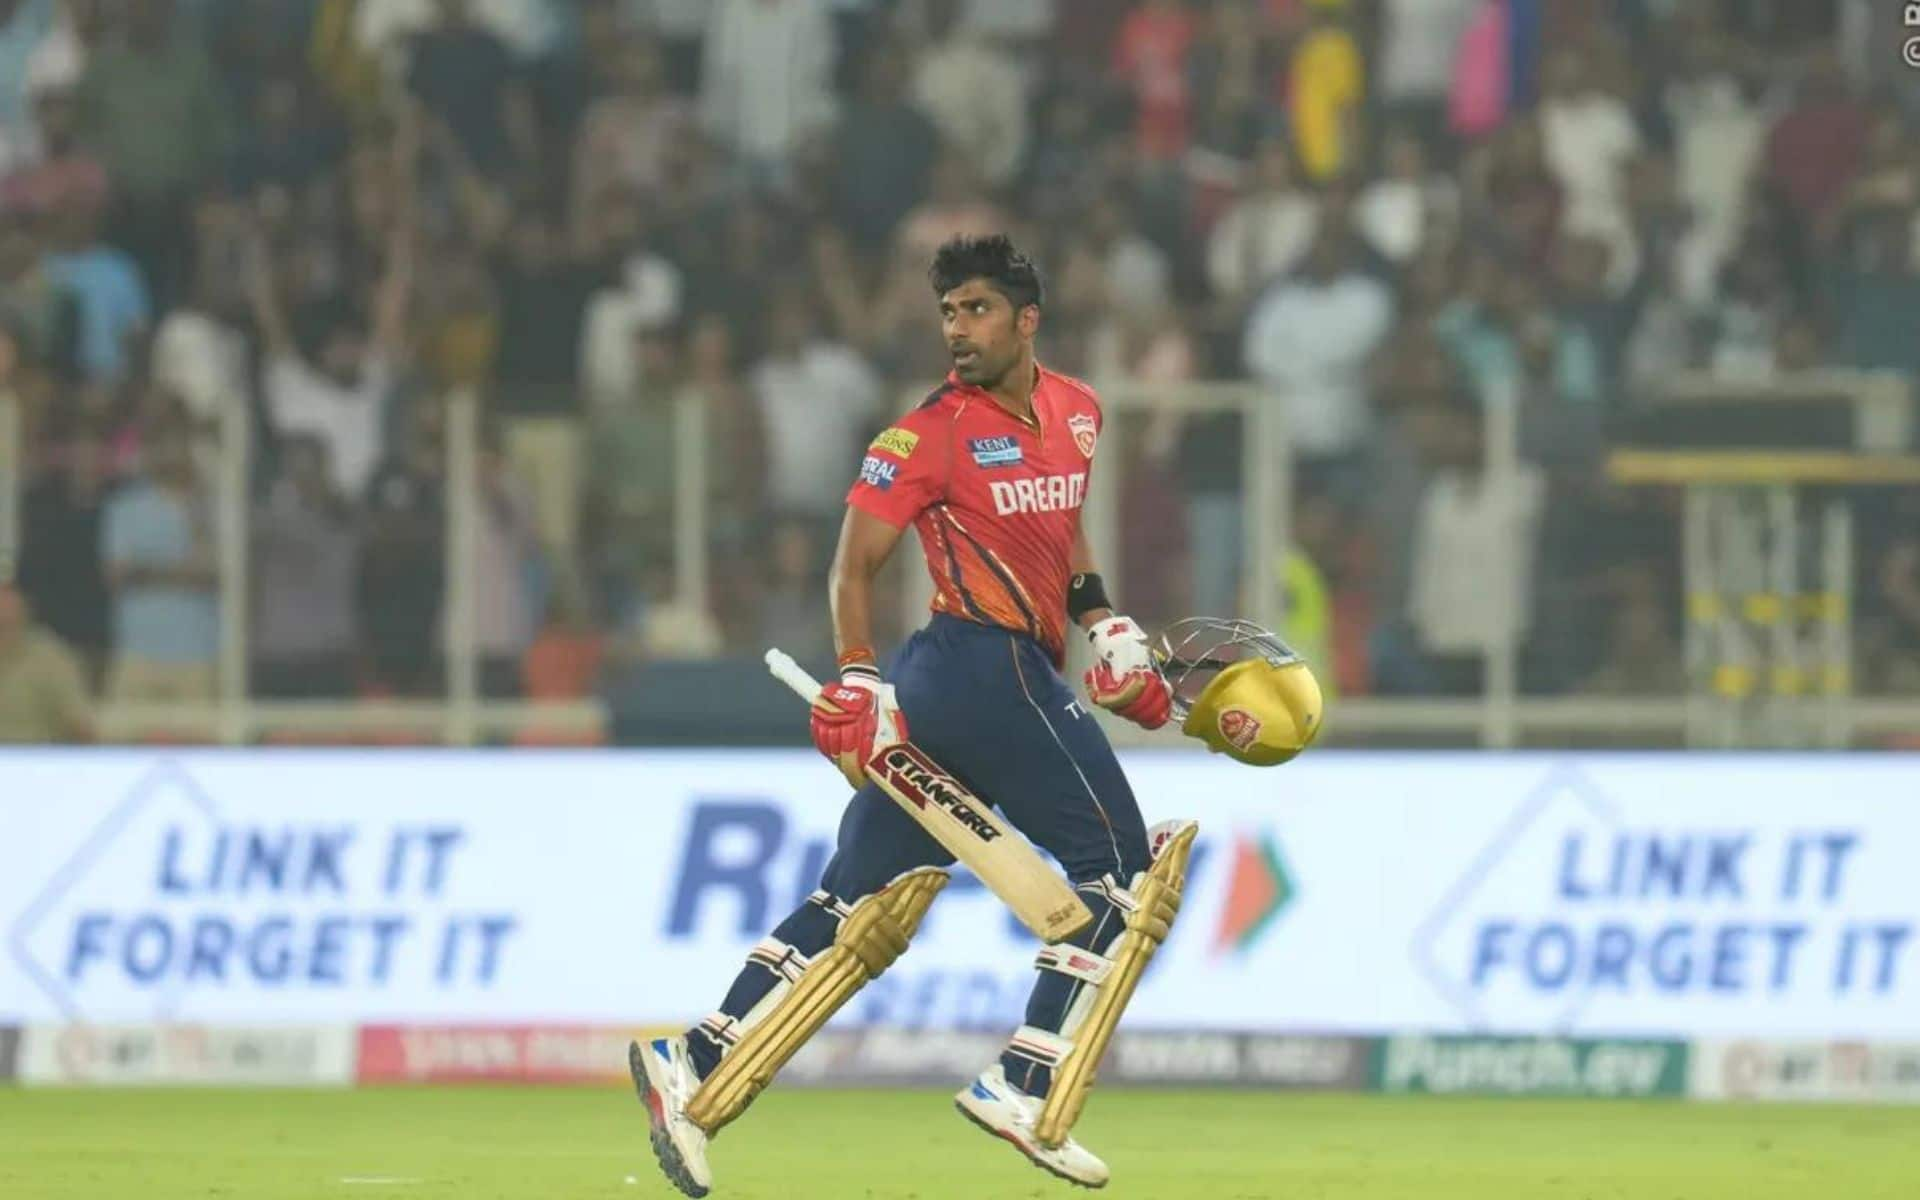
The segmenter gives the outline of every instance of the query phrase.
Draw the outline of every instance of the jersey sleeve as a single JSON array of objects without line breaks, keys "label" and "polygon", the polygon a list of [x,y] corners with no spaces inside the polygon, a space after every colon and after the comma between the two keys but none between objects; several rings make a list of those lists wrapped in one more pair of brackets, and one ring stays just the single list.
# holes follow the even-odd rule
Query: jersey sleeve
[{"label": "jersey sleeve", "polygon": [[917,411],[902,418],[876,436],[865,452],[858,475],[847,496],[847,503],[898,528],[905,528],[925,509],[945,498],[948,470],[946,422],[937,414]]}]

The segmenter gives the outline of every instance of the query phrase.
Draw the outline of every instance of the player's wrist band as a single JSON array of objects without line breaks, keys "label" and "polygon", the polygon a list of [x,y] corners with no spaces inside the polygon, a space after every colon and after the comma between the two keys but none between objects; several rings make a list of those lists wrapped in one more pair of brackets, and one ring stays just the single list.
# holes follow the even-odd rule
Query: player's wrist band
[{"label": "player's wrist band", "polygon": [[1088,572],[1076,574],[1071,577],[1067,594],[1067,611],[1070,619],[1077,623],[1085,613],[1101,608],[1112,609],[1112,605],[1105,592],[1101,576],[1096,573]]},{"label": "player's wrist band", "polygon": [[861,647],[845,651],[838,656],[838,664],[842,679],[853,676],[878,682],[881,678],[874,653],[869,648]]}]

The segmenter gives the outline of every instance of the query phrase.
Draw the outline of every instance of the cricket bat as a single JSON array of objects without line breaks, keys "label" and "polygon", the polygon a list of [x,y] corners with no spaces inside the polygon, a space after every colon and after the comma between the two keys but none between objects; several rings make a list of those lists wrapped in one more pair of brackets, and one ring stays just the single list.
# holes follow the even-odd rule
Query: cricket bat
[{"label": "cricket bat", "polygon": [[[1091,912],[1072,889],[1002,817],[911,742],[898,742],[878,750],[865,765],[868,776],[1001,899],[1027,928],[1048,943],[1063,941],[1092,921]],[[789,654],[770,648],[764,658],[770,672],[811,704],[821,687]]]}]

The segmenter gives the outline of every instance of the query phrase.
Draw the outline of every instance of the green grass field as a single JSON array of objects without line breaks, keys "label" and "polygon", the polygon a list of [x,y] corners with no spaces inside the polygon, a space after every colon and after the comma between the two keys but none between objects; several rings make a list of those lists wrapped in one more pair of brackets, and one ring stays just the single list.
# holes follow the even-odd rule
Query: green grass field
[{"label": "green grass field", "polygon": [[[1615,1102],[1433,1099],[1217,1092],[1110,1091],[1096,1094],[1078,1131],[1114,1168],[1108,1195],[1119,1197],[1494,1200],[1553,1196],[1587,1200],[1912,1200],[1920,1195],[1920,1110]],[[610,1088],[316,1092],[0,1090],[0,1196],[9,1200],[354,1197],[360,1198],[659,1197],[674,1195],[650,1158],[641,1110],[629,1092]],[[782,1092],[775,1090],[714,1146],[715,1200],[961,1200],[1082,1194],[1042,1174],[953,1114],[945,1092]]]}]

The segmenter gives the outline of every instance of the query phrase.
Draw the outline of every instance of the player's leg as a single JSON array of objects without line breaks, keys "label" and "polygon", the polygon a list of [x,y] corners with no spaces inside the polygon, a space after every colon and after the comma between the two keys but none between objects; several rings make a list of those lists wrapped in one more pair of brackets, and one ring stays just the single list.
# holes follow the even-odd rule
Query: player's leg
[{"label": "player's leg", "polygon": [[863,985],[884,971],[904,950],[927,907],[948,878],[943,868],[953,859],[878,788],[870,786],[856,793],[843,816],[837,849],[816,891],[756,946],[717,1010],[681,1037],[662,1038],[630,1047],[630,1068],[649,1117],[653,1147],[668,1178],[689,1195],[704,1195],[712,1180],[705,1162],[706,1141],[749,1106],[797,1050]]},{"label": "player's leg", "polygon": [[[878,788],[870,785],[855,793],[842,817],[836,850],[816,891],[754,948],[717,1010],[681,1037],[658,1039],[629,1051],[634,1080],[649,1113],[654,1148],[668,1177],[690,1195],[703,1195],[711,1180],[704,1160],[707,1139],[743,1112],[791,1056],[860,987],[886,969],[903,950],[931,900],[945,883],[952,856]],[[923,680],[931,661],[918,637],[910,640],[893,667],[909,681]],[[902,691],[909,722],[945,715],[911,702],[923,689],[911,685]]]},{"label": "player's leg", "polygon": [[[1065,944],[1043,948],[1024,1023],[995,1065],[957,1097],[962,1113],[1021,1147],[1038,1166],[1096,1187],[1107,1175],[1099,1160],[1066,1136],[1107,1040],[1152,947],[1163,938],[1170,918],[1166,869],[1156,865],[1137,803],[1104,734],[1040,650],[1028,641],[1002,635],[995,654],[980,653],[978,662],[1000,664],[1009,698],[1001,707],[992,757],[958,766],[1022,831],[1060,860],[1095,920]],[[962,762],[966,750],[923,739],[916,729],[916,739],[945,764]],[[1068,1081],[1055,1098],[1057,1072]],[[1178,882],[1173,883],[1171,907],[1177,907]]]}]

